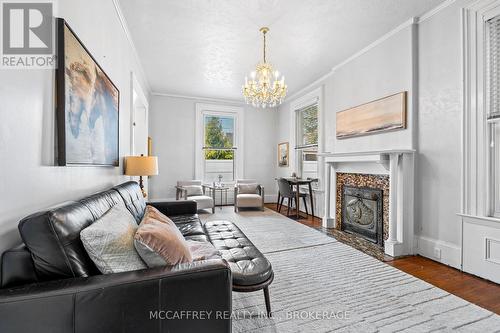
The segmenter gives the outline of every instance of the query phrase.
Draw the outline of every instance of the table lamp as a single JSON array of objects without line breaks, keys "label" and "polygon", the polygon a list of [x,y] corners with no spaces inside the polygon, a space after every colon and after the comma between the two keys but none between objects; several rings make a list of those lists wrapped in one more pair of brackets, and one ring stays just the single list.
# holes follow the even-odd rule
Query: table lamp
[{"label": "table lamp", "polygon": [[144,197],[148,197],[144,189],[143,176],[149,176],[158,175],[158,161],[156,156],[144,156],[142,153],[141,156],[129,156],[125,157],[125,175],[134,176],[139,176],[140,178],[139,184]]}]

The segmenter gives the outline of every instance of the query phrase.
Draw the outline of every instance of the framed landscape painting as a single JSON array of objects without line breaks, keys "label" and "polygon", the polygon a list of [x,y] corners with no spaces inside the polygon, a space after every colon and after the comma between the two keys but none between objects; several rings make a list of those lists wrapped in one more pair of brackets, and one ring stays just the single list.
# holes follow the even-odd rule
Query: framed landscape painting
[{"label": "framed landscape painting", "polygon": [[281,167],[287,167],[289,164],[289,144],[288,142],[278,143],[278,166]]},{"label": "framed landscape painting", "polygon": [[371,134],[401,129],[406,129],[406,92],[403,92],[389,96],[336,113],[336,137],[340,139]]},{"label": "framed landscape painting", "polygon": [[57,19],[57,47],[58,67],[56,72],[57,90],[57,106],[58,164],[62,166],[69,165],[84,165],[119,166],[119,91],[73,31],[63,19]]}]

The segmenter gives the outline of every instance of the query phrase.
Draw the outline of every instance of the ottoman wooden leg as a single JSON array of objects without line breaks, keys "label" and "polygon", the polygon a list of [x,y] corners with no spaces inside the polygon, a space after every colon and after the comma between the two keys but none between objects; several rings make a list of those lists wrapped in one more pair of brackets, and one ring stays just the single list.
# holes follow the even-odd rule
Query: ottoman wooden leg
[{"label": "ottoman wooden leg", "polygon": [[268,317],[271,317],[271,309],[269,293],[268,286],[267,286],[262,290],[264,290],[264,294],[266,307]]}]

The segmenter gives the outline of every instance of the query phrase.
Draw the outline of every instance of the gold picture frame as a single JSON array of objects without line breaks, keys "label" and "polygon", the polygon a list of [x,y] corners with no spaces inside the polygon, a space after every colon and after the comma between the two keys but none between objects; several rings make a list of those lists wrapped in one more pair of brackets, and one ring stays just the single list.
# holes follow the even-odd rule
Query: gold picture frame
[{"label": "gold picture frame", "polygon": [[288,167],[289,165],[289,142],[283,142],[278,144],[278,155],[277,153],[278,161],[278,166],[281,167]]}]

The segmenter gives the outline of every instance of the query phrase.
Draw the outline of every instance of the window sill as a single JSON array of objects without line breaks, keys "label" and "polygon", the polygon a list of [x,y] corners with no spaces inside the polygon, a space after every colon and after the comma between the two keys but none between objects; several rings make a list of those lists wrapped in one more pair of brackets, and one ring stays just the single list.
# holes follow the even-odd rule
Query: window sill
[{"label": "window sill", "polygon": [[465,214],[459,213],[456,215],[463,217],[480,220],[490,222],[499,223],[500,225],[500,219],[499,217],[485,216],[480,216]]}]

